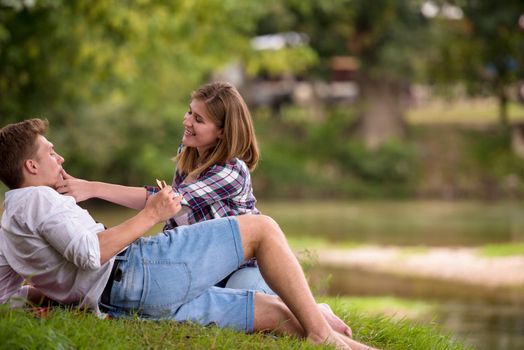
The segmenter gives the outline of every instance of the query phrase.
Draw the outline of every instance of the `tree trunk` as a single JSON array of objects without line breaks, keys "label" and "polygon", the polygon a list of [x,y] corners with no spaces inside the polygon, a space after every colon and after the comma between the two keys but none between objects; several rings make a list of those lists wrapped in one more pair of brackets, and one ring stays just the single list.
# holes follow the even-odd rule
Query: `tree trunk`
[{"label": "tree trunk", "polygon": [[359,115],[356,127],[357,136],[361,138],[368,149],[375,149],[379,147],[389,140],[394,139],[403,139],[406,134],[406,126],[404,120],[404,102],[406,95],[405,85],[400,82],[390,81],[383,79],[373,79],[362,74],[358,80],[360,91]]},{"label": "tree trunk", "polygon": [[500,90],[498,98],[499,102],[499,118],[502,128],[505,129],[507,128],[509,124],[508,115],[508,98],[506,93],[504,89],[500,89]]}]

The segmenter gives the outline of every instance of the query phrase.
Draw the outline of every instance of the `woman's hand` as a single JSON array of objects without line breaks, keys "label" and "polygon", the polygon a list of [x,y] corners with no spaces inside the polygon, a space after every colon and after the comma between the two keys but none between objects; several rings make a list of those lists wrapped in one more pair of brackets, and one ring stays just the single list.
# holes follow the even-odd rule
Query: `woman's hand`
[{"label": "woman's hand", "polygon": [[62,169],[62,174],[63,180],[59,182],[57,186],[56,191],[64,195],[72,196],[75,200],[78,203],[94,197],[94,191],[93,184],[90,182],[82,179],[78,179],[70,175],[64,170]]}]

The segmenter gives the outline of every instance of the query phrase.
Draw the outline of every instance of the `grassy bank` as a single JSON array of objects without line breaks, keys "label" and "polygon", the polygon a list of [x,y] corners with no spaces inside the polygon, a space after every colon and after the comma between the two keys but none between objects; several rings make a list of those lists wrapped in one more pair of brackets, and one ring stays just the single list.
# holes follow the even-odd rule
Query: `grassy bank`
[{"label": "grassy bank", "polygon": [[[203,327],[166,321],[159,322],[135,320],[101,320],[88,313],[76,311],[54,310],[46,318],[40,319],[27,312],[0,308],[0,349],[73,349],[82,348],[105,349],[166,349],[170,348],[189,349],[313,349],[330,347],[316,347],[302,341],[287,337],[275,337],[262,334],[247,335],[229,330],[224,330],[214,327]],[[385,316],[364,314],[366,304],[351,306],[351,301],[338,299],[325,299],[343,319],[352,326],[355,338],[383,349],[400,350],[411,349],[456,350],[469,349],[433,327],[421,325],[413,321],[393,319]]]}]

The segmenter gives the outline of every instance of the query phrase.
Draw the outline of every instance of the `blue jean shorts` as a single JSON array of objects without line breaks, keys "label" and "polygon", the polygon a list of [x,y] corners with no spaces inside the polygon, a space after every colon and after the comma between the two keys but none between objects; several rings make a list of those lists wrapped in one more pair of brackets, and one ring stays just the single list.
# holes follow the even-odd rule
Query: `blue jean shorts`
[{"label": "blue jean shorts", "polygon": [[244,263],[242,246],[237,220],[231,217],[202,222],[165,231],[155,236],[139,239],[130,245],[124,255],[116,257],[118,264],[111,291],[108,305],[101,303],[101,307],[114,317],[136,314],[140,317],[155,319],[170,319],[182,322],[189,321],[205,325],[213,324],[252,333],[254,325],[254,291],[213,287],[219,282]]}]

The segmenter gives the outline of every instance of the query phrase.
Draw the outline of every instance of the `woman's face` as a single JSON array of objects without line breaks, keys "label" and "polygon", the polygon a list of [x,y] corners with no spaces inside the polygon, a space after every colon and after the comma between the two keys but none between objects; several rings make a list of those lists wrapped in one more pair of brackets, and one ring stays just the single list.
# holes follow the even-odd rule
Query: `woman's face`
[{"label": "woman's face", "polygon": [[207,150],[215,146],[222,134],[222,130],[216,125],[212,121],[208,116],[209,114],[205,105],[202,101],[196,100],[192,100],[189,106],[189,108],[184,117],[183,125],[185,129],[182,140],[183,146],[197,148],[199,155],[201,155]]}]

